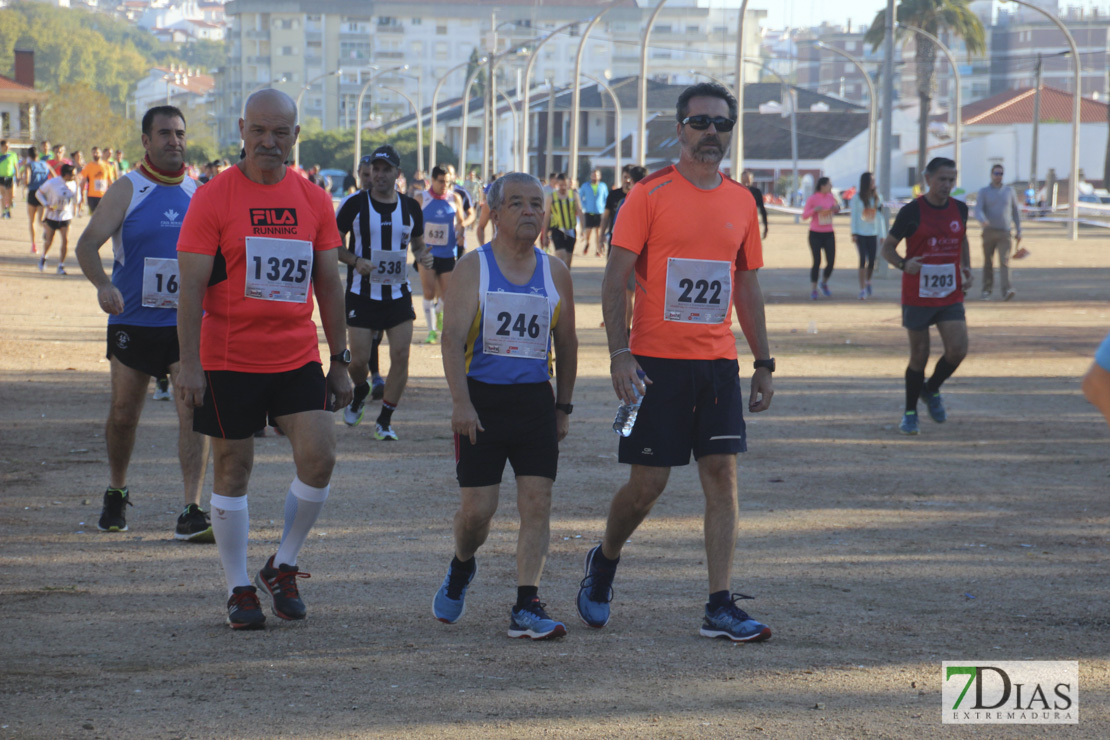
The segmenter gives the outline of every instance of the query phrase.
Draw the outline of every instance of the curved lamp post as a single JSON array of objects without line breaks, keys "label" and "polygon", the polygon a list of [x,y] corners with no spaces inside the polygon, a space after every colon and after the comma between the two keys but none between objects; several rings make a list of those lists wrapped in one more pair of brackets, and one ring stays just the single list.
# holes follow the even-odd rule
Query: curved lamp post
[{"label": "curved lamp post", "polygon": [[577,181],[577,170],[579,150],[580,86],[579,82],[581,74],[582,59],[586,43],[590,34],[604,16],[614,5],[610,4],[605,7],[590,20],[582,34],[576,55],[572,91],[572,116],[570,124],[570,151],[569,172],[572,179]]},{"label": "curved lamp post", "polygon": [[[516,131],[519,127],[519,116],[517,108],[513,102],[504,91],[499,90],[498,94],[508,105],[513,123],[513,130]],[[518,162],[520,154],[520,147],[518,142],[516,156],[510,156],[516,166]],[[492,157],[495,161],[496,157],[496,152],[492,152]]]},{"label": "curved lamp post", "polygon": [[815,45],[819,48],[829,51],[842,57],[849,61],[858,69],[867,85],[870,105],[868,136],[868,171],[874,173],[875,163],[875,148],[877,137],[878,103],[873,82],[864,68],[861,60],[840,49],[831,46],[823,42],[818,41]]},{"label": "curved lamp post", "polygon": [[593,81],[608,94],[614,105],[615,117],[615,134],[616,138],[615,151],[615,176],[619,182],[621,177],[622,163],[622,110],[618,99],[614,92],[608,84],[599,78],[583,72],[583,76]]},{"label": "curved lamp post", "polygon": [[1073,116],[1071,156],[1071,192],[1069,200],[1070,240],[1078,240],[1078,182],[1080,151],[1081,93],[1082,72],[1081,61],[1076,43],[1072,35],[1058,17],[1044,9],[1024,0],[1004,0],[1032,9],[1045,16],[1057,26],[1064,35],[1070,48],[1075,70],[1074,75]]},{"label": "curved lamp post", "polygon": [[363,122],[362,115],[362,109],[365,96],[367,91],[372,83],[379,77],[388,73],[407,69],[409,65],[401,65],[380,71],[375,74],[371,75],[361,89],[357,100],[355,120],[356,119],[354,163],[353,170],[357,173],[359,162],[361,158],[361,135]]},{"label": "curved lamp post", "polygon": [[638,164],[646,167],[647,145],[646,137],[647,115],[646,97],[647,91],[647,62],[648,44],[651,32],[657,19],[667,0],[659,0],[646,25],[642,35],[638,100],[639,113],[638,130],[639,135],[638,148]]},{"label": "curved lamp post", "polygon": [[[958,187],[962,178],[961,165],[962,137],[961,86],[961,77],[954,57],[948,47],[942,43],[938,37],[920,28],[897,22],[897,27],[920,35],[932,42],[945,56],[951,68],[955,84],[955,102],[953,108],[950,112],[950,119],[954,119],[954,131],[955,145],[953,158],[956,163],[957,173],[956,186]],[[920,115],[928,117],[928,111],[921,111]]]},{"label": "curved lamp post", "polygon": [[557,34],[564,30],[580,24],[580,21],[574,21],[556,28],[538,41],[530,54],[522,76],[522,111],[520,133],[521,146],[523,151],[522,160],[524,164],[521,171],[526,171],[527,167],[529,140],[530,90],[530,81],[539,50]]},{"label": "curved lamp post", "polygon": [[[470,62],[469,60],[453,67],[446,72],[437,82],[432,95],[431,105],[429,159],[429,169],[433,168],[436,164],[436,145],[437,123],[437,103],[438,97],[443,85],[448,77],[456,71],[468,66]],[[485,56],[477,61],[476,66],[480,67],[486,60]]]},{"label": "curved lamp post", "polygon": [[[295,98],[295,102],[297,114],[297,122],[299,125],[300,117],[301,103],[305,92],[311,88],[316,83],[330,76],[342,74],[342,68],[337,68],[336,70],[322,74],[308,81],[301,89]],[[294,147],[294,163],[295,167],[299,167],[299,150],[300,140],[299,136]]]},{"label": "curved lamp post", "polygon": [[[798,168],[797,124],[796,120],[797,102],[797,91],[786,83],[785,79],[775,70],[758,59],[749,57],[744,59],[745,62],[758,66],[778,79],[783,88],[791,97],[791,109],[790,113],[791,123],[791,151],[793,163],[793,180],[792,191],[796,191],[799,183]],[[800,221],[799,215],[795,213],[795,224]]]},{"label": "curved lamp post", "polygon": [[732,164],[732,178],[739,182],[743,165],[744,129],[744,66],[743,61],[746,55],[745,50],[745,19],[748,0],[742,0],[739,12],[737,32],[736,63],[736,96],[738,103],[738,119],[733,139]]},{"label": "curved lamp post", "polygon": [[464,86],[462,120],[461,124],[459,162],[458,173],[465,178],[465,174],[469,120],[469,112],[470,90],[478,74],[481,69],[481,65],[476,65],[475,69],[468,77]]},{"label": "curved lamp post", "polygon": [[381,89],[396,93],[407,101],[413,109],[417,119],[417,169],[423,172],[424,168],[423,141],[423,132],[422,117],[416,101],[408,95],[400,90],[395,88],[383,85]]}]

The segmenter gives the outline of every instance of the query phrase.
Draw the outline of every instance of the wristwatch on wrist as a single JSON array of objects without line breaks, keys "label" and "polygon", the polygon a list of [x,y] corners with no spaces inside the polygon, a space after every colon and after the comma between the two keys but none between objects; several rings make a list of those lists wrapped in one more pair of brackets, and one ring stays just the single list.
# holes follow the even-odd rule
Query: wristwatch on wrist
[{"label": "wristwatch on wrist", "polygon": [[772,358],[764,360],[755,360],[753,364],[754,369],[767,368],[771,373],[775,373],[775,358]]},{"label": "wristwatch on wrist", "polygon": [[336,362],[349,365],[351,362],[351,354],[349,348],[342,350],[344,351],[338,354],[331,355],[330,359],[333,363]]},{"label": "wristwatch on wrist", "polygon": [[568,416],[572,414],[573,410],[573,404],[570,403],[564,404],[555,403],[555,409],[564,413]]}]

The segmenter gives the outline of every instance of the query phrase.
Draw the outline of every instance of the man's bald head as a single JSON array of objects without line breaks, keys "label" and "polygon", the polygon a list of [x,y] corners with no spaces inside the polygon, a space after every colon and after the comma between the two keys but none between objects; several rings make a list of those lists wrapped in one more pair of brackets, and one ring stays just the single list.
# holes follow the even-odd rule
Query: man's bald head
[{"label": "man's bald head", "polygon": [[244,111],[244,118],[240,120],[240,131],[245,150],[245,163],[248,168],[278,174],[283,173],[283,166],[291,151],[300,129],[296,124],[296,105],[292,98],[283,92],[271,88],[253,93],[248,99]]},{"label": "man's bald head", "polygon": [[288,117],[290,123],[295,123],[297,115],[296,104],[292,97],[277,89],[269,88],[254,92],[248,97],[245,107],[245,119],[250,120],[255,115],[276,115]]}]

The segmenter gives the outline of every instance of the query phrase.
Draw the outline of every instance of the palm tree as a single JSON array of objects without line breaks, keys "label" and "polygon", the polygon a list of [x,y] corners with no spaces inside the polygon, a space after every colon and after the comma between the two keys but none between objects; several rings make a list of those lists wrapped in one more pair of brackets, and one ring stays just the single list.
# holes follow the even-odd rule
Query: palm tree
[{"label": "palm tree", "polygon": [[[969,0],[901,0],[896,9],[896,19],[900,23],[918,28],[939,37],[944,29],[963,40],[969,54],[978,54],[986,50],[985,31],[979,19],[968,7]],[[916,34],[915,45],[916,79],[918,96],[920,102],[917,173],[919,178],[923,172],[926,160],[928,120],[935,83],[935,65],[937,50],[934,43]],[[870,43],[875,51],[884,41],[886,27],[885,10],[878,12],[864,38],[865,43]],[[897,31],[898,36],[911,32]]]}]

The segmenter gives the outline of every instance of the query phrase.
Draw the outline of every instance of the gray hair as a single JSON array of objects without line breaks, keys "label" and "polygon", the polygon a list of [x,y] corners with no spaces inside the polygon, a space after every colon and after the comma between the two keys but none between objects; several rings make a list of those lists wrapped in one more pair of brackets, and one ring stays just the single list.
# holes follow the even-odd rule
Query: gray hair
[{"label": "gray hair", "polygon": [[538,179],[530,174],[522,172],[513,172],[500,177],[491,185],[486,197],[487,204],[490,210],[495,210],[500,208],[503,203],[504,197],[504,190],[507,184],[526,184],[534,186],[542,191],[542,185]]}]

